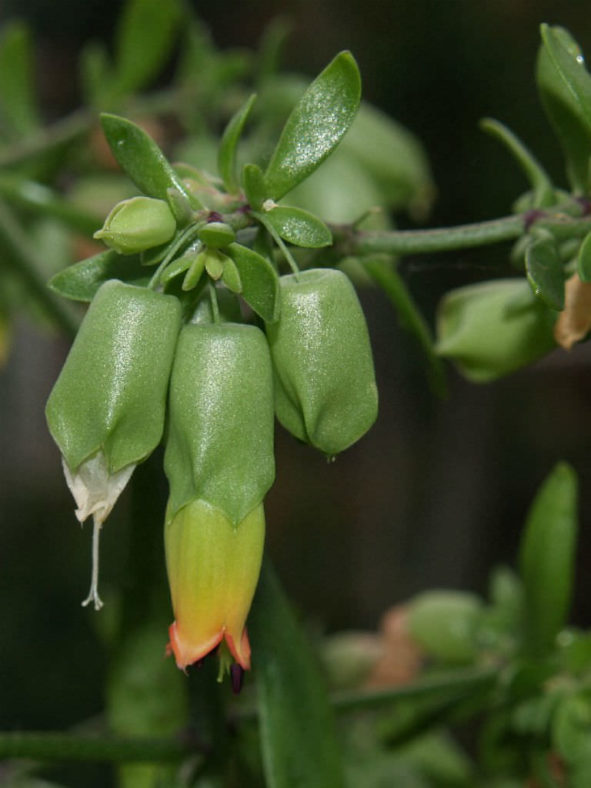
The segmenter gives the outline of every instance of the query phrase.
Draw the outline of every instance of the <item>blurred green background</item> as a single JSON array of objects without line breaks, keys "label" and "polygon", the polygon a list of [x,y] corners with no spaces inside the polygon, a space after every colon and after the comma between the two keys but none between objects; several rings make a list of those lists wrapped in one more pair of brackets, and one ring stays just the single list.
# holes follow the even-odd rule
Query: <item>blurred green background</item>
[{"label": "blurred green background", "polygon": [[[558,354],[501,382],[482,387],[466,384],[451,370],[448,400],[435,400],[427,388],[418,351],[378,292],[365,292],[363,298],[374,346],[381,399],[380,419],[369,435],[332,464],[277,429],[278,477],[267,503],[268,545],[285,583],[305,617],[323,630],[376,627],[383,611],[419,590],[436,586],[483,590],[492,564],[512,561],[523,517],[536,488],[558,458],[569,459],[581,476],[583,527],[591,514],[591,443],[589,347]],[[439,192],[428,226],[469,222],[504,215],[526,184],[498,144],[477,130],[478,119],[489,115],[509,124],[531,147],[559,182],[563,182],[560,154],[538,103],[533,75],[541,21],[566,26],[591,53],[591,16],[587,1],[469,0],[410,0],[403,1],[303,0],[299,2],[195,3],[219,47],[255,47],[268,20],[281,13],[294,25],[282,60],[286,69],[314,76],[339,49],[352,49],[364,78],[364,96],[413,131],[426,146]],[[55,448],[44,424],[43,405],[66,353],[68,344],[22,319],[15,330],[10,358],[0,377],[0,729],[67,727],[101,712],[105,660],[100,631],[109,623],[109,606],[98,616],[80,606],[89,579],[90,533],[78,528]],[[120,4],[96,1],[3,0],[0,22],[19,16],[33,27],[37,51],[37,75],[47,120],[59,118],[78,105],[77,56],[83,43],[95,37],[109,41]],[[402,261],[401,271],[429,320],[442,293],[450,287],[507,272],[507,249],[499,248]],[[129,491],[107,524],[102,543],[102,586],[107,603],[110,588],[126,587],[125,564],[129,537],[125,517],[134,504]],[[586,573],[591,561],[591,538],[582,527],[576,605],[577,623],[591,624],[591,601],[586,591]],[[159,510],[145,514],[149,547],[159,556]],[[162,582],[164,563],[155,559],[155,583]],[[163,479],[158,492],[163,506],[167,489]]]}]

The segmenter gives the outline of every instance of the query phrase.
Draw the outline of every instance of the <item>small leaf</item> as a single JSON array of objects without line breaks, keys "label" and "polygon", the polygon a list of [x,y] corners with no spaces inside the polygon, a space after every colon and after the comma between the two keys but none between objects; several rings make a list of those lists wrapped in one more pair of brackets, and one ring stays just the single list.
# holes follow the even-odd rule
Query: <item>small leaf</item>
[{"label": "small leaf", "polygon": [[225,129],[220,144],[218,155],[218,170],[221,177],[228,192],[235,193],[238,189],[238,183],[236,169],[236,153],[239,140],[256,98],[256,94],[252,94],[249,98],[239,110],[233,115]]},{"label": "small leaf", "polygon": [[262,752],[266,784],[271,788],[344,788],[344,778],[341,753],[333,716],[318,665],[270,566],[264,563],[249,622],[256,676]]},{"label": "small leaf", "polygon": [[510,129],[500,122],[490,118],[485,118],[480,123],[481,129],[495,137],[510,151],[528,179],[534,192],[534,207],[540,208],[552,205],[555,201],[554,189],[550,179],[542,166],[524,144]]},{"label": "small leaf", "polygon": [[261,169],[255,164],[246,164],[243,169],[242,176],[242,181],[245,194],[250,206],[255,209],[260,209],[268,195],[263,173]]},{"label": "small leaf", "polygon": [[286,241],[294,245],[307,248],[319,248],[330,245],[332,241],[332,235],[328,227],[319,219],[311,213],[299,208],[288,206],[277,206],[261,214],[253,214],[264,223],[268,222],[278,235]]},{"label": "small leaf", "polygon": [[589,233],[582,242],[579,249],[577,259],[577,271],[580,279],[583,283],[587,283],[591,282],[591,233]]},{"label": "small leaf", "polygon": [[0,117],[3,125],[7,127],[13,136],[28,135],[39,127],[39,119],[34,92],[32,52],[29,31],[21,22],[14,22],[5,26],[0,41]]},{"label": "small leaf", "polygon": [[527,645],[533,654],[540,655],[551,649],[557,634],[566,622],[571,601],[574,573],[575,544],[578,527],[577,516],[578,483],[576,475],[571,466],[563,462],[557,464],[538,492],[529,510],[520,549],[520,569],[525,591],[525,618]]},{"label": "small leaf", "polygon": [[141,128],[127,119],[112,114],[102,113],[101,122],[106,137],[114,156],[122,168],[145,195],[168,201],[177,219],[181,218],[175,201],[169,201],[169,189],[175,189],[194,210],[201,207],[196,199],[186,188],[154,140]]},{"label": "small leaf", "polygon": [[543,44],[539,50],[536,77],[543,106],[565,153],[569,179],[574,188],[584,193],[587,191],[589,167],[589,154],[591,143],[591,105],[589,101],[591,94],[591,79],[585,69],[580,47],[564,28],[542,25],[541,29]]},{"label": "small leaf", "polygon": [[156,76],[170,54],[180,19],[180,8],[177,0],[128,0],[124,6],[124,10],[117,28],[115,65],[117,89],[123,95],[142,89]]},{"label": "small leaf", "polygon": [[349,51],[338,54],[311,84],[293,110],[286,123],[265,174],[265,179],[270,197],[278,200],[314,171],[338,145],[353,121],[360,102],[361,84],[358,66]]},{"label": "small leaf", "polygon": [[553,240],[544,238],[535,240],[528,246],[525,254],[527,277],[534,293],[542,302],[552,309],[559,311],[564,308],[564,274],[560,257]]},{"label": "small leaf", "polygon": [[[196,287],[205,269],[206,256],[204,252],[199,252],[196,254],[192,252],[180,259],[185,260],[189,263],[187,273],[183,281],[182,286],[182,291],[189,291]],[[176,262],[180,265],[180,261],[176,261]]]},{"label": "small leaf", "polygon": [[140,285],[146,285],[149,280],[145,269],[141,264],[139,255],[121,255],[113,250],[107,250],[87,259],[81,261],[61,271],[52,277],[48,283],[49,288],[63,297],[84,302],[90,302],[101,285],[106,281],[112,279],[118,279],[124,282]]},{"label": "small leaf", "polygon": [[280,307],[279,288],[279,281],[276,271],[268,260],[247,247],[234,243],[225,250],[235,263],[239,273],[242,285],[242,296],[256,313],[267,322],[273,323],[278,319]]}]

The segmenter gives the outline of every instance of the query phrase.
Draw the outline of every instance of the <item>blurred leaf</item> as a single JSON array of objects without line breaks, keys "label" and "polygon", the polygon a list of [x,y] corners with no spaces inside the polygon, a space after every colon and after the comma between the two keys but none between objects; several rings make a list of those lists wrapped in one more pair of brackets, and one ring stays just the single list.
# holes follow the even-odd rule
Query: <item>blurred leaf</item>
[{"label": "blurred leaf", "polygon": [[134,123],[119,116],[103,113],[101,117],[101,123],[106,137],[114,156],[122,168],[140,190],[148,196],[165,200],[170,203],[173,213],[177,207],[169,198],[169,189],[176,190],[192,208],[196,209],[200,207],[193,195],[190,194],[175,171],[167,160],[158,146],[146,132]]},{"label": "blurred leaf", "polygon": [[537,82],[543,106],[564,150],[567,162],[567,170],[572,186],[580,192],[588,193],[589,160],[591,143],[591,79],[585,69],[580,49],[577,43],[564,28],[541,25],[541,32],[543,43],[539,51],[537,67]]},{"label": "blurred leaf", "polygon": [[423,316],[417,307],[405,284],[390,259],[374,257],[363,259],[364,268],[384,292],[395,308],[402,327],[409,331],[415,336],[428,363],[427,374],[432,391],[440,396],[446,396],[446,384],[445,371],[442,363],[436,354],[430,330]]},{"label": "blurred leaf", "polygon": [[274,268],[268,260],[252,250],[237,243],[232,243],[225,250],[234,262],[238,270],[242,286],[241,296],[261,318],[268,322],[275,322],[279,316],[280,305],[278,276]]},{"label": "blurred leaf", "polygon": [[39,119],[34,89],[32,48],[28,28],[22,22],[12,22],[5,25],[0,40],[0,127],[6,127],[12,137],[26,136],[37,129],[39,125]]},{"label": "blurred leaf", "polygon": [[475,638],[476,629],[482,609],[482,601],[472,593],[443,590],[432,590],[419,594],[408,603],[408,625],[410,634],[429,655],[439,660],[450,663],[463,663],[473,661],[477,655],[477,646]]},{"label": "blurred leaf", "polygon": [[139,255],[121,255],[113,250],[107,250],[77,263],[61,271],[52,277],[48,283],[49,288],[63,297],[79,301],[90,302],[101,285],[109,279],[118,279],[127,283],[145,286],[149,281],[150,277],[141,263]]},{"label": "blurred leaf", "polygon": [[563,309],[565,297],[564,286],[565,279],[561,260],[553,239],[540,239],[534,241],[527,247],[525,256],[527,276],[534,293],[545,304],[552,309],[559,311]]},{"label": "blurred leaf", "polygon": [[251,207],[259,210],[267,196],[267,189],[262,170],[255,164],[246,164],[243,169],[242,176],[243,187],[248,201]]},{"label": "blurred leaf", "polygon": [[328,227],[319,219],[311,213],[300,208],[289,206],[277,206],[261,213],[253,214],[264,224],[268,223],[281,238],[294,245],[307,248],[319,248],[330,245],[332,241],[332,235]]},{"label": "blurred leaf", "polygon": [[121,94],[127,94],[144,88],[159,72],[171,52],[176,31],[181,18],[179,0],[127,0],[119,22],[116,37],[115,67],[117,88]]},{"label": "blurred leaf", "polygon": [[238,182],[236,168],[236,153],[238,144],[246,122],[247,121],[256,98],[254,93],[234,115],[230,120],[224,131],[220,144],[218,155],[218,170],[227,191],[234,194],[238,189]]},{"label": "blurred leaf", "polygon": [[110,99],[110,93],[113,82],[113,76],[112,67],[106,46],[99,42],[91,41],[82,48],[79,69],[83,95],[86,101],[90,106],[103,108]]},{"label": "blurred leaf", "polygon": [[577,257],[577,270],[580,279],[583,283],[587,283],[591,282],[591,233],[588,233],[584,238],[580,246]]},{"label": "blurred leaf", "polygon": [[8,314],[6,313],[0,307],[0,369],[4,366],[7,360],[11,342],[11,323]]},{"label": "blurred leaf", "polygon": [[318,665],[272,570],[268,564],[264,564],[249,621],[253,652],[253,665],[256,672],[259,715],[264,766],[268,788],[342,788],[344,784],[342,758],[334,720]]},{"label": "blurred leaf", "polygon": [[577,478],[575,472],[566,462],[557,464],[538,492],[529,510],[520,549],[520,569],[525,589],[527,645],[534,654],[543,654],[552,648],[557,634],[566,622],[570,605],[574,575],[574,564],[577,528]]},{"label": "blurred leaf", "polygon": [[561,700],[554,716],[552,727],[552,742],[562,757],[570,764],[576,763],[584,759],[588,762],[591,758],[591,700],[588,693],[580,692],[567,695]]},{"label": "blurred leaf", "polygon": [[565,670],[569,673],[577,674],[587,672],[591,667],[591,632],[580,632],[566,631],[560,634],[559,645],[561,649],[561,659]]},{"label": "blurred leaf", "polygon": [[480,121],[480,128],[500,141],[514,157],[528,179],[534,193],[534,198],[532,207],[541,208],[552,205],[555,201],[554,189],[549,177],[541,165],[530,151],[524,144],[507,126],[496,120],[490,118],[486,118]]},{"label": "blurred leaf", "polygon": [[289,116],[265,173],[265,179],[270,197],[276,200],[283,196],[314,171],[339,143],[351,124],[359,106],[361,90],[361,83],[357,64],[349,51],[338,54],[311,84]]}]

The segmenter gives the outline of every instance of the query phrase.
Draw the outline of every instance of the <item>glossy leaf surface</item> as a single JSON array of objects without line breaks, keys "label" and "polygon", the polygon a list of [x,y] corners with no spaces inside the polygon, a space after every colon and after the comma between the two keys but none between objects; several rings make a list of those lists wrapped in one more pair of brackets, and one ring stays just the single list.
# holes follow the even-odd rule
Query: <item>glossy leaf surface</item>
[{"label": "glossy leaf surface", "polygon": [[265,223],[268,223],[282,239],[294,245],[307,248],[319,248],[330,245],[332,241],[332,235],[328,227],[319,219],[310,212],[296,207],[286,206],[278,206],[257,216]]},{"label": "glossy leaf surface", "polygon": [[280,306],[279,293],[279,281],[276,271],[268,260],[247,247],[234,243],[224,249],[234,262],[239,273],[242,287],[242,296],[255,312],[267,322],[273,322],[278,319]]},{"label": "glossy leaf surface", "polygon": [[50,279],[48,285],[50,289],[62,296],[76,301],[90,302],[101,285],[107,280],[116,279],[132,284],[141,285],[147,285],[150,278],[145,269],[141,264],[139,255],[121,255],[113,250],[107,250],[77,263],[59,272]]}]

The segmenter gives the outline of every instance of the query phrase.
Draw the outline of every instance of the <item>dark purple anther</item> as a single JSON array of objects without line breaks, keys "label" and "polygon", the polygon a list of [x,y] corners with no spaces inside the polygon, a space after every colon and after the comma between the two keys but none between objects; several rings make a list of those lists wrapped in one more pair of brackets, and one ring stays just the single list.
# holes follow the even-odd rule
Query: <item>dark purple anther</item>
[{"label": "dark purple anther", "polygon": [[223,218],[221,214],[220,213],[215,211],[211,211],[208,216],[207,222],[222,222]]},{"label": "dark purple anther", "polygon": [[239,694],[242,688],[244,675],[244,670],[239,664],[235,663],[230,667],[230,675],[231,679],[232,687],[234,694]]},{"label": "dark purple anther", "polygon": [[537,209],[532,209],[524,212],[523,217],[524,225],[527,232],[534,223],[545,215],[544,211]]}]

